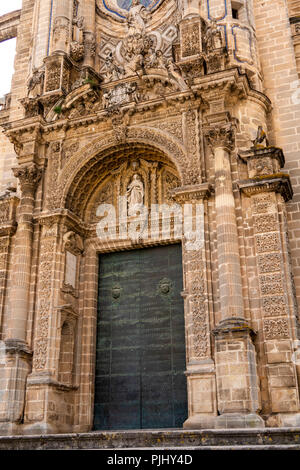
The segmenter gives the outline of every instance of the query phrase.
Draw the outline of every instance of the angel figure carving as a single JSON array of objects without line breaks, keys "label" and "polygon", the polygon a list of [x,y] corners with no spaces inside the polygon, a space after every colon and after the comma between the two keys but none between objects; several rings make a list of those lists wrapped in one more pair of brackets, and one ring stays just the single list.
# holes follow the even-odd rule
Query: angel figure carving
[{"label": "angel figure carving", "polygon": [[135,215],[137,210],[143,205],[144,197],[144,186],[140,176],[138,174],[134,174],[132,179],[127,189],[126,195],[128,204],[128,215]]}]

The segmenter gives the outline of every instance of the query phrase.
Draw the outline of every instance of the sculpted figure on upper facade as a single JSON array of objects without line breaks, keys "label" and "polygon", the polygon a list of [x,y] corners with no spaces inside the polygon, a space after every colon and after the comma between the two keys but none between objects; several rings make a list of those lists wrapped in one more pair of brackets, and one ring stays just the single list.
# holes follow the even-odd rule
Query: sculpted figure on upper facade
[{"label": "sculpted figure on upper facade", "polygon": [[259,126],[258,127],[256,139],[252,140],[253,146],[255,148],[262,147],[262,145],[265,140],[265,144],[268,148],[269,144],[269,142],[267,138],[267,136],[261,125]]},{"label": "sculpted figure on upper facade", "polygon": [[144,200],[144,186],[140,176],[138,174],[134,174],[132,179],[127,189],[126,195],[128,203],[128,215],[134,215],[140,206],[143,204]]},{"label": "sculpted figure on upper facade", "polygon": [[26,95],[30,98],[35,98],[38,96],[42,95],[43,91],[43,87],[44,71],[39,70],[35,68],[34,67],[33,72],[33,73],[28,82],[28,95]]},{"label": "sculpted figure on upper facade", "polygon": [[168,71],[169,77],[174,79],[178,84],[180,89],[183,91],[189,89],[189,88],[184,79],[179,69],[173,61],[172,58],[169,58],[166,65]]},{"label": "sculpted figure on upper facade", "polygon": [[219,29],[218,28],[216,20],[211,20],[207,30],[206,33],[205,38],[206,44],[208,51],[213,51],[214,49],[218,49],[224,47],[224,43],[221,30]]},{"label": "sculpted figure on upper facade", "polygon": [[125,72],[124,68],[117,65],[114,60],[112,53],[111,53],[106,57],[105,61],[106,69],[106,82],[118,80],[124,76]]},{"label": "sculpted figure on upper facade", "polygon": [[145,32],[146,26],[151,17],[150,13],[145,6],[141,4],[139,0],[133,0],[129,11],[126,15],[127,25],[128,31],[128,35],[142,34]]}]

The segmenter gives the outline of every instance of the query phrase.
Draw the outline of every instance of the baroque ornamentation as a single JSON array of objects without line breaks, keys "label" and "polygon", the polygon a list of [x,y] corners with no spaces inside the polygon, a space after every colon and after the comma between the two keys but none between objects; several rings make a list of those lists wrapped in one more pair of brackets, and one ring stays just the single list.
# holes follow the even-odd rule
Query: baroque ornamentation
[{"label": "baroque ornamentation", "polygon": [[51,310],[51,296],[53,277],[53,262],[55,255],[56,243],[54,237],[45,237],[45,232],[46,228],[43,228],[44,232],[42,235],[42,239],[40,251],[39,281],[38,288],[38,316],[33,361],[33,368],[36,370],[41,370],[45,368],[47,359],[49,330],[49,325]]},{"label": "baroque ornamentation", "polygon": [[44,80],[45,71],[42,69],[38,69],[34,68],[31,76],[28,82],[27,87],[28,90],[27,95],[28,98],[35,98],[42,95],[43,94]]},{"label": "baroque ornamentation", "polygon": [[213,151],[217,148],[221,148],[231,150],[234,148],[235,140],[235,126],[231,123],[221,126],[216,126],[205,129],[205,136],[210,147]]},{"label": "baroque ornamentation", "polygon": [[253,217],[254,221],[254,226],[257,233],[269,232],[278,230],[278,219],[277,214],[273,213],[275,214],[266,214],[258,216],[259,215],[257,215]]},{"label": "baroque ornamentation", "polygon": [[22,166],[16,167],[12,169],[15,177],[19,179],[20,184],[23,195],[29,193],[31,194],[35,191],[40,180],[42,176],[42,169],[38,168],[35,164],[32,164],[27,166]]},{"label": "baroque ornamentation", "polygon": [[269,340],[281,338],[288,338],[290,337],[288,325],[288,322],[286,318],[280,318],[276,319],[268,319],[264,320],[264,330],[266,339]]}]

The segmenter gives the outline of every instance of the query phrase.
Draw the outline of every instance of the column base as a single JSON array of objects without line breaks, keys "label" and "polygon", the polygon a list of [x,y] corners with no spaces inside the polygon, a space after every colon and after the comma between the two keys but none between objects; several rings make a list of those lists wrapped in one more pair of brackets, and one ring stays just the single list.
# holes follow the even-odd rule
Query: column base
[{"label": "column base", "polygon": [[73,426],[64,425],[66,426],[58,426],[45,422],[39,422],[35,423],[26,425],[23,425],[22,432],[23,435],[38,435],[51,434],[74,433]]},{"label": "column base", "polygon": [[17,423],[7,422],[3,422],[1,423],[0,424],[0,436],[8,436],[19,435],[23,434],[22,429],[22,425],[21,425]]},{"label": "column base", "polygon": [[266,426],[269,427],[300,427],[300,413],[277,413],[279,414],[274,414],[268,417],[266,421]]},{"label": "column base", "polygon": [[224,429],[247,428],[265,428],[265,423],[263,419],[255,413],[244,414],[236,413],[224,413],[216,418],[216,424],[215,429]]},{"label": "column base", "polygon": [[213,429],[217,426],[215,426],[216,422],[216,416],[206,415],[200,414],[196,414],[196,415],[189,417],[183,424],[183,428],[186,429]]}]

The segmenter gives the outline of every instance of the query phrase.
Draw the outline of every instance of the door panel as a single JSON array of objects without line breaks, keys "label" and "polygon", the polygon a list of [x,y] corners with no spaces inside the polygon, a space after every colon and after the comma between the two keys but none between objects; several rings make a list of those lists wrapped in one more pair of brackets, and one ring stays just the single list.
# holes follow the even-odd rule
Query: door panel
[{"label": "door panel", "polygon": [[181,246],[175,245],[101,255],[99,266],[99,287],[96,368],[94,429],[129,429],[181,427],[187,415],[186,379],[184,375],[185,365],[185,344],[183,302],[181,295],[182,281]]}]

